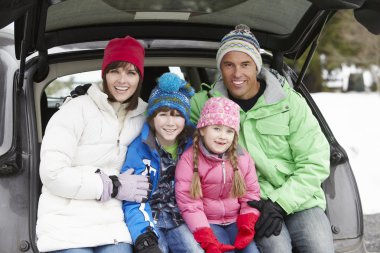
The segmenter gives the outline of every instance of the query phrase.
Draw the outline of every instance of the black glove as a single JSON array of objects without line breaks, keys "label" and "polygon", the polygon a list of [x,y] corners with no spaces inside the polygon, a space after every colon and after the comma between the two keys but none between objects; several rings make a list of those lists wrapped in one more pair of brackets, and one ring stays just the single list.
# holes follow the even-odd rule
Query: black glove
[{"label": "black glove", "polygon": [[156,234],[154,233],[150,227],[148,227],[147,231],[139,236],[137,238],[134,245],[135,249],[134,253],[162,253],[158,245],[158,238]]},{"label": "black glove", "polygon": [[87,91],[91,85],[91,83],[86,83],[88,84],[80,85],[74,88],[75,89],[70,92],[71,97],[74,98],[79,96],[84,95],[88,92]]},{"label": "black glove", "polygon": [[272,235],[278,236],[280,234],[285,215],[286,215],[285,211],[276,203],[269,200],[262,200],[258,201],[247,201],[248,205],[257,209],[261,212],[260,216],[255,226],[256,233],[256,237],[260,238],[264,236],[269,237]]},{"label": "black glove", "polygon": [[70,95],[65,97],[63,103],[65,103],[76,97],[83,95],[85,95],[92,84],[91,83],[87,83],[89,84],[80,85],[74,88],[75,89],[70,92]]}]

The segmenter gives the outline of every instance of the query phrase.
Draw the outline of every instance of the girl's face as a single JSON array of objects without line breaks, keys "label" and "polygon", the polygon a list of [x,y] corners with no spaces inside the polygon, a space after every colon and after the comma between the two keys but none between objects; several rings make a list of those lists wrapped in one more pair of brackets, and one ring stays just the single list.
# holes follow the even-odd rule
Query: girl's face
[{"label": "girl's face", "polygon": [[217,154],[222,154],[228,150],[228,149],[232,144],[234,137],[235,133],[234,129],[223,125],[210,125],[199,129],[201,135],[204,143],[207,149],[211,152]]},{"label": "girl's face", "polygon": [[154,117],[153,122],[154,127],[156,136],[160,144],[164,146],[169,146],[173,145],[176,141],[178,136],[183,130],[185,126],[185,120],[180,113],[176,110],[170,110],[165,112],[163,111],[160,112]]},{"label": "girl's face", "polygon": [[129,64],[125,67],[119,67],[109,70],[106,74],[106,81],[108,89],[110,93],[116,101],[123,103],[129,99],[135,92],[138,86],[139,80],[139,75],[135,68],[132,64]]}]

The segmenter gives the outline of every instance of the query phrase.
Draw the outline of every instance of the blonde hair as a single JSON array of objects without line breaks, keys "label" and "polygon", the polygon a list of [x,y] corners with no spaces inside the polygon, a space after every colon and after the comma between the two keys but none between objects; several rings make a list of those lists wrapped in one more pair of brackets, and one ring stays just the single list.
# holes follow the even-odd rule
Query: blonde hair
[{"label": "blonde hair", "polygon": [[[238,166],[238,156],[237,152],[238,144],[238,136],[235,132],[234,138],[232,144],[227,151],[227,155],[230,162],[232,166],[234,173],[232,185],[232,191],[231,193],[232,197],[237,198],[242,197],[246,192],[246,185]],[[193,199],[202,198],[203,196],[198,168],[199,164],[199,145],[201,137],[198,129],[194,132],[193,149],[193,167],[194,167],[191,186],[190,191],[190,195]]]}]

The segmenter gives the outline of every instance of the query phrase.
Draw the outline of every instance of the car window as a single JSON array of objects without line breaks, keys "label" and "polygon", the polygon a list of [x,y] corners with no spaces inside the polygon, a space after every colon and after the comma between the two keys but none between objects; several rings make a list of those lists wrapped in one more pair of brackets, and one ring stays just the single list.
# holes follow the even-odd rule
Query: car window
[{"label": "car window", "polygon": [[58,78],[52,82],[47,86],[45,90],[47,102],[47,108],[57,108],[62,105],[63,101],[66,97],[70,95],[70,91],[72,91],[76,86],[81,85],[88,83],[96,84],[100,85],[102,81],[101,76],[100,70],[98,71],[92,71],[74,74],[65,76]]}]

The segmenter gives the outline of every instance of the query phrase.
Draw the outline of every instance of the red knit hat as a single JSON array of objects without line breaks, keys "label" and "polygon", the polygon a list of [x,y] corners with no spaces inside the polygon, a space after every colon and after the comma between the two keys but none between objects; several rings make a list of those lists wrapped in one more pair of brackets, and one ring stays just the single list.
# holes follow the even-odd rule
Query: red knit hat
[{"label": "red knit hat", "polygon": [[144,58],[145,52],[143,46],[135,39],[129,36],[124,37],[126,38],[117,38],[110,40],[106,47],[104,51],[104,56],[102,66],[102,76],[105,69],[110,63],[117,61],[125,61],[134,64],[141,73],[141,79],[144,75]]}]

